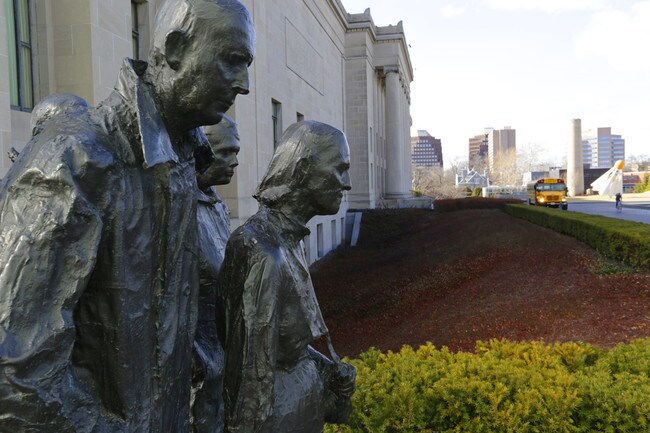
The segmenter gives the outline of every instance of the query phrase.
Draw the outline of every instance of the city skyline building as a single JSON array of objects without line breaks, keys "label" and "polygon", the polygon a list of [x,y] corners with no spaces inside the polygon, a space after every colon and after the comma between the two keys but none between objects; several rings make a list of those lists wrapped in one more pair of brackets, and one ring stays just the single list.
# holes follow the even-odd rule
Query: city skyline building
[{"label": "city skyline building", "polygon": [[482,134],[477,135],[473,137],[469,138],[468,149],[468,159],[470,166],[476,164],[480,164],[484,163],[487,159],[488,155],[488,133],[487,131]]},{"label": "city skyline building", "polygon": [[625,160],[625,139],[620,135],[612,134],[611,127],[599,127],[582,132],[582,164],[588,168],[611,168],[619,160]]},{"label": "city skyline building", "polygon": [[415,167],[443,167],[443,157],[441,140],[432,136],[425,130],[417,130],[417,136],[411,137],[411,147],[412,165]]},{"label": "city skyline building", "polygon": [[488,162],[490,169],[494,168],[495,161],[501,156],[503,156],[510,152],[516,151],[516,130],[508,126],[504,126],[503,129],[486,128],[486,132],[488,137]]}]

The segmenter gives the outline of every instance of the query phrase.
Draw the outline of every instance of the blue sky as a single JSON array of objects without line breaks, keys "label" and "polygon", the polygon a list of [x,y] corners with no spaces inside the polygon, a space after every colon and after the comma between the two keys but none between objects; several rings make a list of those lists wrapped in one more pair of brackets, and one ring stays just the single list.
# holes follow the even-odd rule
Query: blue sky
[{"label": "blue sky", "polygon": [[501,128],[509,125],[516,129],[518,148],[536,148],[542,160],[564,164],[569,136],[570,118],[582,118],[583,129],[611,126],[613,132],[626,138],[626,155],[650,154],[650,1],[616,0],[341,0],[348,12],[357,14],[369,7],[376,25],[395,24],[402,19],[416,76],[411,84],[413,131],[423,129],[442,139],[444,160],[467,159],[467,138],[481,133],[485,127]]}]

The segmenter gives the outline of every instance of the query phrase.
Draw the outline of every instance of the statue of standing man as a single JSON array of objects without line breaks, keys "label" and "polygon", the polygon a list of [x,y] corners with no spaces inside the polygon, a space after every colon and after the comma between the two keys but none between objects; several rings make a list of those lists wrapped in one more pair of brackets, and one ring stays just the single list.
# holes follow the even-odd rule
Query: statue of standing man
[{"label": "statue of standing man", "polygon": [[226,185],[230,182],[238,163],[237,155],[240,149],[239,132],[236,123],[229,117],[225,115],[220,123],[204,128],[212,149],[210,153],[203,149],[196,153],[197,185],[199,189],[197,215],[199,234],[199,272],[200,280],[199,291],[198,320],[193,351],[192,424],[194,433],[222,433],[224,424],[223,385],[223,376],[225,363],[223,345],[217,333],[217,321],[216,288],[227,242],[230,236],[230,214],[228,208],[214,189],[214,185]]},{"label": "statue of standing man", "polygon": [[209,145],[199,126],[218,123],[237,95],[248,93],[248,68],[254,55],[254,32],[249,12],[236,0],[167,0],[161,5],[156,24],[150,62],[125,60],[114,92],[104,102],[77,115],[60,115],[47,122],[27,145],[0,185],[0,336],[0,431],[55,433],[186,433],[189,429],[192,345],[197,314],[198,289],[195,149]]}]

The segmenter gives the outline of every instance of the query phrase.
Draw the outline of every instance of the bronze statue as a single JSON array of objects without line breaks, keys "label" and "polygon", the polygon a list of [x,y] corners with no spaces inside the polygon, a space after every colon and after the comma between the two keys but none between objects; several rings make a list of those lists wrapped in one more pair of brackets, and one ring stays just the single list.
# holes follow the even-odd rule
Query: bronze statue
[{"label": "bronze statue", "polygon": [[199,291],[198,320],[193,351],[193,359],[192,427],[195,433],[223,433],[224,414],[222,393],[223,387],[224,353],[222,344],[217,334],[216,321],[216,287],[227,241],[231,233],[229,211],[226,205],[212,187],[214,185],[224,185],[229,183],[238,164],[237,155],[240,149],[238,127],[230,117],[224,115],[222,121],[216,125],[203,128],[213,150],[210,155],[201,147],[196,155],[197,181],[199,189],[197,215],[199,235],[199,270],[200,280]]},{"label": "bronze statue", "polygon": [[[30,123],[32,130],[32,136],[38,135],[44,128],[44,124],[52,119],[61,115],[69,115],[71,116],[80,115],[89,108],[89,104],[82,97],[68,93],[55,93],[44,98],[33,108]],[[20,153],[12,146],[8,154],[12,163],[16,161]]]},{"label": "bronze statue", "polygon": [[328,125],[312,121],[305,121],[289,126],[254,197],[260,202],[260,210],[232,234],[228,243],[219,281],[219,306],[225,310],[218,317],[226,353],[224,395],[226,415],[226,433],[321,433],[325,422],[343,422],[351,411],[350,397],[354,390],[355,371],[352,366],[340,361],[329,344],[333,360],[328,359],[309,345],[324,336],[329,343],[329,335],[316,299],[301,241],[309,232],[305,224],[314,216],[338,213],[344,191],[350,190],[348,143],[342,132]]},{"label": "bronze statue", "polygon": [[90,108],[89,104],[82,97],[68,93],[55,93],[44,98],[36,105],[32,111],[30,122],[32,129],[32,135],[36,135],[44,129],[44,124],[48,121],[56,117],[63,115],[80,115]]},{"label": "bronze statue", "polygon": [[0,432],[79,433],[184,433],[189,431],[191,375],[191,354],[197,314],[198,290],[195,149],[209,145],[199,126],[217,123],[238,94],[248,94],[248,67],[253,57],[254,34],[251,17],[237,0],[167,0],[161,5],[156,24],[150,62],[125,60],[114,92],[101,104],[76,115],[59,115],[44,123],[43,128],[27,145],[0,185],[0,405]]}]

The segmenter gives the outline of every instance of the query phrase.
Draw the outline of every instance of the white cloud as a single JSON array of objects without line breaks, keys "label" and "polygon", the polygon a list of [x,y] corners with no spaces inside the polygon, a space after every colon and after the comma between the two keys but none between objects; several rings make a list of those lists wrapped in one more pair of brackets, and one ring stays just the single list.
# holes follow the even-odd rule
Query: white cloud
[{"label": "white cloud", "polygon": [[441,13],[443,17],[448,18],[452,18],[464,14],[467,8],[450,4],[449,4],[447,5],[446,5],[441,9]]},{"label": "white cloud", "polygon": [[628,11],[613,10],[596,13],[575,42],[575,47],[578,58],[584,60],[603,59],[616,69],[630,71],[650,71],[650,1],[636,2]]},{"label": "white cloud", "polygon": [[513,11],[517,10],[534,11],[541,11],[551,13],[566,11],[591,11],[602,10],[605,6],[603,0],[484,0],[484,4],[494,9],[507,10]]}]

